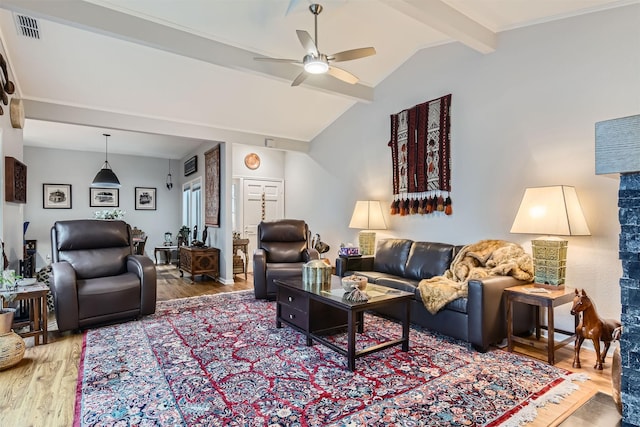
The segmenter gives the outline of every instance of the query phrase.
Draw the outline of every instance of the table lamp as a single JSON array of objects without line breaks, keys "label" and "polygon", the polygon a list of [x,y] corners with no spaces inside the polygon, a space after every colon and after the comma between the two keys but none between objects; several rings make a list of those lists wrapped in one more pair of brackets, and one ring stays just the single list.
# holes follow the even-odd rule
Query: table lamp
[{"label": "table lamp", "polygon": [[510,231],[511,233],[540,234],[549,236],[532,240],[532,246],[535,282],[538,287],[558,289],[564,288],[566,265],[566,260],[568,241],[554,236],[591,235],[582,211],[575,188],[571,186],[556,186],[538,187],[526,189],[516,216]]},{"label": "table lamp", "polygon": [[362,255],[373,255],[375,251],[375,232],[369,230],[387,230],[380,202],[376,200],[372,201],[357,201],[350,221],[349,228],[353,228],[362,229],[359,233],[359,246]]}]

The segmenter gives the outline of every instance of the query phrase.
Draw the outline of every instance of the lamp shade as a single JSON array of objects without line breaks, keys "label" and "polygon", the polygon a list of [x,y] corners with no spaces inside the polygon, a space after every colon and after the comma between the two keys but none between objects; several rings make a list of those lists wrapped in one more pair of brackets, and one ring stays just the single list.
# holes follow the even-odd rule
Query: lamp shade
[{"label": "lamp shade", "polygon": [[376,200],[372,201],[357,201],[350,221],[349,228],[372,230],[383,230],[387,229],[380,202]]},{"label": "lamp shade", "polygon": [[102,167],[93,180],[91,186],[94,187],[117,188],[121,187],[120,181],[112,170],[108,161],[108,149],[107,142],[110,135],[106,133],[102,135],[105,136],[105,161]]},{"label": "lamp shade", "polygon": [[121,185],[118,178],[112,170],[106,161],[103,167],[96,175],[91,185],[93,187],[116,188],[120,187]]},{"label": "lamp shade", "polygon": [[562,186],[535,187],[526,189],[511,229],[511,233],[574,236],[591,234],[587,224],[574,186]]}]

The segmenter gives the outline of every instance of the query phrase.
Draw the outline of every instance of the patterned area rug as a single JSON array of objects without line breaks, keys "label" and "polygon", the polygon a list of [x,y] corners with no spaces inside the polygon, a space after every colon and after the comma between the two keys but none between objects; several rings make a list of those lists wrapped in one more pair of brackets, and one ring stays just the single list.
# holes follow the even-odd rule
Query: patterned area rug
[{"label": "patterned area rug", "polygon": [[[517,425],[535,417],[535,408],[577,389],[569,372],[523,356],[498,350],[480,354],[466,344],[443,336],[411,328],[410,351],[406,353],[395,347],[357,359],[355,373],[347,370],[346,358],[319,344],[307,348],[303,335],[287,327],[275,328],[275,303],[255,300],[251,291],[190,298],[159,303],[156,314],[137,321],[88,331],[85,335],[78,382],[74,426],[138,425],[143,426],[392,426],[478,426]],[[358,348],[401,335],[399,324],[365,313],[365,334],[358,334]],[[346,344],[346,337],[344,333],[334,338],[337,343]]]}]

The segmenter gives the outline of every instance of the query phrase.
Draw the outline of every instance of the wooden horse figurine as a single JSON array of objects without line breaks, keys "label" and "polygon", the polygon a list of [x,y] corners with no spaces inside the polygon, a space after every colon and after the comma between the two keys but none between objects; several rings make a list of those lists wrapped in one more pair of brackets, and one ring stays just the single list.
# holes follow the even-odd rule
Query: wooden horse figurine
[{"label": "wooden horse figurine", "polygon": [[[620,330],[621,324],[616,320],[600,318],[593,303],[584,290],[580,292],[576,288],[571,313],[574,316],[582,313],[578,326],[576,328],[576,337],[574,351],[574,360],[572,366],[575,368],[581,368],[579,353],[582,344],[586,337],[592,340],[596,354],[597,359],[595,369],[602,370],[606,355],[613,340],[618,338],[619,333],[614,335],[615,330]],[[604,341],[604,351],[600,353],[600,341]]]}]

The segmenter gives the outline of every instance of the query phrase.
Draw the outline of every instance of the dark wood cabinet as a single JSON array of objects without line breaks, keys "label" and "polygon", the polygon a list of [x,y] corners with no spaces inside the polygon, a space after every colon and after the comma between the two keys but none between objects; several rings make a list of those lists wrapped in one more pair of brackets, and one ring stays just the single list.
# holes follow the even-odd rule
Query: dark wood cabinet
[{"label": "dark wood cabinet", "polygon": [[190,247],[186,246],[180,246],[179,251],[179,264],[180,274],[182,277],[184,272],[190,273],[193,277],[197,275],[205,275],[214,279],[218,278],[220,274],[219,265],[219,249],[215,248]]},{"label": "dark wood cabinet", "polygon": [[22,203],[26,203],[27,195],[27,166],[16,159],[8,156],[5,159],[5,199],[7,202]]}]

